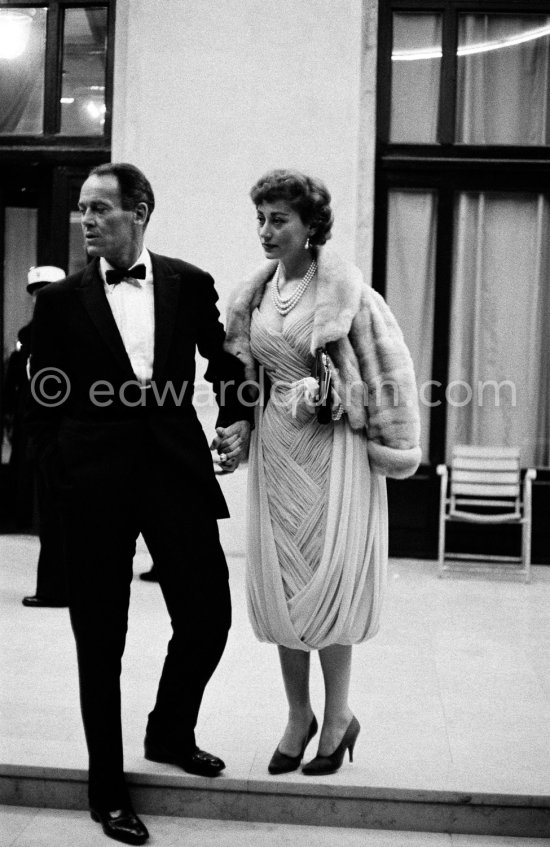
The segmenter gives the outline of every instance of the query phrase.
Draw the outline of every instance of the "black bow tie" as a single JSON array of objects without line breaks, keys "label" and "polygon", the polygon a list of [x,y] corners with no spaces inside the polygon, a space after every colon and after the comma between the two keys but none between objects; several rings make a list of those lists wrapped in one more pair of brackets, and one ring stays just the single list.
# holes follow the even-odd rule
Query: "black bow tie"
[{"label": "black bow tie", "polygon": [[123,280],[128,278],[141,279],[146,279],[146,269],[144,264],[139,264],[129,269],[121,268],[117,268],[106,270],[105,276],[106,278],[106,282],[111,285],[117,285]]}]

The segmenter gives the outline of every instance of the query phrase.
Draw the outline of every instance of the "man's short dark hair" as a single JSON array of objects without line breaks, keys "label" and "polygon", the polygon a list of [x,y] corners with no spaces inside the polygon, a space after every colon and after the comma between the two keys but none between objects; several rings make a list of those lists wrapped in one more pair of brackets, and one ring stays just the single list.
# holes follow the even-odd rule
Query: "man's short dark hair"
[{"label": "man's short dark hair", "polygon": [[146,224],[148,223],[155,206],[155,200],[153,190],[150,183],[141,170],[131,164],[122,162],[123,163],[105,163],[95,167],[90,171],[89,176],[114,176],[119,184],[122,208],[126,210],[134,210],[140,202],[146,203],[148,210]]}]

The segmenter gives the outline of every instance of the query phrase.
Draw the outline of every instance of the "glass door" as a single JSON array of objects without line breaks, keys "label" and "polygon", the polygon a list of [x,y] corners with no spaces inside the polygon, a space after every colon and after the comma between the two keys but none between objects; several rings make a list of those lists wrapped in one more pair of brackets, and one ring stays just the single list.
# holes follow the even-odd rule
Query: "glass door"
[{"label": "glass door", "polygon": [[16,163],[10,166],[0,167],[0,342],[2,350],[0,361],[0,415],[1,437],[0,488],[0,531],[16,530],[27,531],[33,527],[33,480],[29,469],[23,421],[23,392],[26,387],[26,362],[30,340],[30,326],[34,305],[34,296],[27,291],[28,274],[31,266],[54,265],[69,275],[85,266],[86,258],[77,208],[80,186],[90,168],[44,165],[26,166]]},{"label": "glass door", "polygon": [[9,375],[9,363],[18,347],[18,335],[30,323],[34,302],[26,288],[28,270],[38,262],[38,227],[40,196],[40,184],[33,175],[21,173],[18,178],[4,176],[0,198],[0,252],[2,259],[0,271],[2,279],[2,319],[1,323],[2,357],[2,391],[0,396],[2,412],[2,462],[8,462],[11,450],[9,438],[14,398],[11,393],[14,386],[6,385],[6,379]]},{"label": "glass door", "polygon": [[0,499],[2,510],[2,529],[32,530],[34,507],[34,478],[28,457],[24,428],[25,361],[29,343],[30,327],[34,302],[26,287],[29,268],[38,263],[39,222],[42,192],[40,175],[29,171],[2,174],[0,197],[0,274],[2,285],[0,333],[2,346],[2,357],[0,361],[0,414],[2,437],[0,475]]}]

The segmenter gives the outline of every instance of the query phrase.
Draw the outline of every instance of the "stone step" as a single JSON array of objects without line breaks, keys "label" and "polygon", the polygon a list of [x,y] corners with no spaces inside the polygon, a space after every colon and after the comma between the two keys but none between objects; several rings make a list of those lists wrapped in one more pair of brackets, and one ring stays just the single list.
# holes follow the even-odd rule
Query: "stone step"
[{"label": "stone step", "polygon": [[[267,823],[423,832],[542,838],[550,835],[550,797],[493,793],[468,793],[408,788],[404,789],[372,786],[338,785],[309,780],[305,783],[288,778],[263,780],[239,779],[223,776],[210,780],[181,773],[140,773],[129,771],[127,777],[136,809],[142,814]],[[87,810],[86,772],[78,769],[11,765],[0,765],[0,803],[17,806],[79,810]]]},{"label": "stone step", "polygon": [[[334,847],[335,842],[341,847],[511,847],[511,840],[505,837],[467,836],[421,832],[391,831],[265,823],[156,816],[146,815],[143,819],[149,830],[151,847],[187,847],[194,844],[204,847],[283,847]],[[3,847],[75,847],[97,847],[108,842],[86,812],[0,806],[0,829]],[[550,840],[544,839],[519,838],[513,840],[513,847],[544,847],[550,844]]]}]

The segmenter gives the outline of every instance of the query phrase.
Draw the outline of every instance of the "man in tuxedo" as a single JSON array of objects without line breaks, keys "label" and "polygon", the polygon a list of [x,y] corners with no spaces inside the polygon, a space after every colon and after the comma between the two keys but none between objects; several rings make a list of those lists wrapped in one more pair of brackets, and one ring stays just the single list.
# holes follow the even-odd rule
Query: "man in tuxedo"
[{"label": "man in tuxedo", "polygon": [[149,716],[145,739],[145,758],[170,763],[197,775],[216,776],[225,766],[221,759],[197,748],[194,732],[203,692],[225,648],[231,615],[227,565],[218,537],[217,519],[229,515],[214,473],[209,447],[192,405],[196,349],[209,361],[205,379],[212,381],[219,405],[218,441],[228,467],[235,468],[249,431],[251,411],[239,398],[243,377],[240,362],[223,351],[224,331],[220,322],[213,280],[207,273],[185,262],[153,253],[144,248],[144,234],[156,201],[147,178],[133,165],[112,163],[93,169],[81,188],[79,207],[87,251],[92,260],[84,270],[39,292],[33,322],[30,419],[37,449],[46,463],[61,504],[67,547],[69,608],[77,650],[82,715],[89,754],[89,797],[92,816],[110,837],[132,844],[144,843],[149,833],[134,812],[124,780],[120,704],[120,678],[136,539],[141,532],[151,553],[173,628],[155,702]]}]

